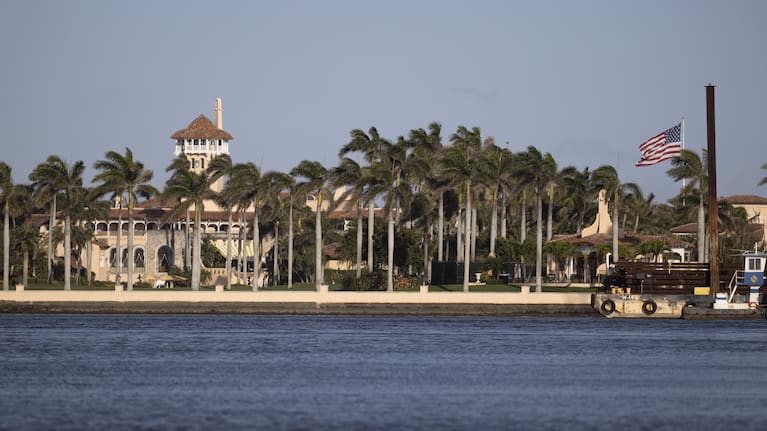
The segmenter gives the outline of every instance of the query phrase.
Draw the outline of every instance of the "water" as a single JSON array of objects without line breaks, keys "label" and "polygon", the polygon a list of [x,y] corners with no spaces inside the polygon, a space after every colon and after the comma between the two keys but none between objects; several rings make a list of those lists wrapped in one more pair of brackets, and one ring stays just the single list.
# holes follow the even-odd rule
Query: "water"
[{"label": "water", "polygon": [[357,317],[197,315],[0,315],[0,429],[124,430],[133,429],[381,429],[764,429],[767,418],[767,325],[763,321],[703,322],[648,320],[635,321],[588,318],[512,318]]}]

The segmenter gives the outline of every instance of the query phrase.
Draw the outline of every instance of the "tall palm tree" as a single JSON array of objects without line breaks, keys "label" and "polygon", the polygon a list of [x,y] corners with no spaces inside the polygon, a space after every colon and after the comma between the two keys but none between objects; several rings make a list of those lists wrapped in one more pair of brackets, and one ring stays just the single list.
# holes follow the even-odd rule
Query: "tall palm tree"
[{"label": "tall palm tree", "polygon": [[482,142],[480,128],[474,127],[470,130],[463,126],[459,126],[454,134],[450,136],[451,145],[445,149],[444,156],[441,160],[441,165],[443,174],[453,179],[453,184],[458,187],[465,203],[464,263],[463,286],[464,292],[469,292],[468,286],[470,267],[471,213],[472,183],[478,175],[480,162],[479,156]]},{"label": "tall palm tree", "polygon": [[52,155],[47,158],[45,162],[38,164],[30,174],[29,177],[33,184],[36,202],[41,205],[49,205],[49,219],[47,241],[47,282],[52,284],[53,278],[52,264],[53,262],[53,237],[52,233],[54,228],[57,224],[57,201],[58,195],[62,188],[62,179],[66,174],[68,168],[63,160],[57,156]]},{"label": "tall palm tree", "polygon": [[64,233],[64,290],[71,290],[71,268],[72,246],[71,242],[72,234],[72,224],[73,214],[80,210],[78,203],[76,198],[78,194],[83,193],[82,177],[85,167],[83,161],[77,161],[70,165],[65,163],[65,170],[61,179],[61,183],[63,194],[63,200],[64,204],[62,210],[65,216]]},{"label": "tall palm tree", "polygon": [[[96,187],[102,195],[108,193],[114,196],[120,196],[127,195],[128,225],[127,252],[128,257],[127,264],[127,290],[133,290],[134,246],[134,224],[133,211],[138,197],[149,198],[159,193],[150,183],[154,174],[151,170],[145,169],[143,163],[134,159],[132,151],[126,147],[124,155],[114,151],[108,151],[105,155],[105,159],[95,162],[94,167],[98,172],[93,181],[100,184]],[[122,229],[118,228],[118,237]]]},{"label": "tall palm tree", "polygon": [[651,215],[653,208],[653,201],[655,197],[654,193],[650,193],[646,198],[640,186],[634,183],[625,183],[624,187],[626,191],[626,195],[624,201],[627,207],[627,211],[624,212],[624,216],[630,212],[632,212],[634,216],[634,232],[639,232],[640,219]]},{"label": "tall palm tree", "polygon": [[3,290],[9,290],[9,275],[10,269],[9,265],[10,257],[10,195],[14,186],[11,173],[11,167],[4,162],[0,160],[0,203],[3,207],[4,220],[3,229]]},{"label": "tall palm tree", "polygon": [[393,292],[394,246],[395,225],[399,220],[402,208],[408,201],[412,194],[411,183],[423,170],[424,160],[412,156],[411,151],[413,144],[400,136],[395,143],[386,142],[382,143],[379,162],[372,169],[372,176],[377,180],[371,187],[371,193],[378,196],[383,196],[384,202],[384,211],[387,217],[387,291]]},{"label": "tall palm tree", "polygon": [[550,153],[542,154],[538,149],[533,146],[529,146],[526,152],[518,153],[518,161],[516,173],[523,183],[532,187],[536,202],[537,217],[536,222],[536,292],[542,291],[542,254],[543,250],[542,219],[542,197],[545,188],[552,180],[551,174],[556,172],[556,165],[554,160]]},{"label": "tall palm tree", "polygon": [[[20,218],[22,222],[14,227],[8,225],[7,217],[4,231],[6,232],[10,229],[14,229],[11,242],[19,247],[23,254],[22,285],[28,286],[28,275],[29,253],[37,250],[39,238],[40,238],[39,231],[26,220],[29,214],[32,214],[34,207],[33,194],[35,189],[29,184],[13,184],[10,188],[10,193],[2,193],[2,199],[0,202],[4,202],[4,214],[10,217],[14,225]],[[5,249],[4,254],[6,261],[9,257],[10,250]],[[4,274],[8,273],[7,266],[4,270]],[[4,171],[4,168],[0,168],[0,171]]]},{"label": "tall palm tree", "polygon": [[207,172],[195,173],[188,168],[188,161],[184,155],[179,155],[166,170],[173,172],[166,182],[163,195],[165,199],[177,202],[163,218],[163,222],[177,218],[189,209],[193,209],[194,219],[192,252],[193,258],[191,263],[192,275],[191,286],[193,290],[199,290],[200,284],[201,258],[201,239],[200,235],[201,227],[201,219],[205,200],[214,198],[215,194],[211,189],[212,181]]},{"label": "tall palm tree", "polygon": [[697,232],[698,252],[698,262],[704,261],[705,251],[705,202],[708,189],[708,177],[706,163],[706,150],[703,150],[703,158],[699,157],[697,153],[691,150],[683,149],[679,156],[671,159],[672,168],[667,171],[667,174],[672,177],[674,181],[687,180],[686,186],[681,192],[688,194],[695,192],[698,196]]},{"label": "tall palm tree", "polygon": [[214,201],[220,206],[226,210],[228,218],[227,222],[226,257],[226,282],[225,289],[231,290],[231,277],[232,273],[231,260],[231,234],[233,223],[233,210],[239,197],[236,189],[233,188],[230,182],[230,176],[233,165],[230,155],[226,154],[222,154],[214,158],[209,164],[208,169],[213,184],[218,178],[227,177],[224,186],[220,192],[215,195]]},{"label": "tall palm tree", "polygon": [[[428,125],[428,132],[422,128],[410,130],[409,140],[413,143],[413,156],[427,161],[427,167],[419,181],[419,188],[427,193],[430,198],[436,197],[438,201],[437,230],[437,261],[443,261],[444,223],[444,195],[449,183],[440,173],[438,160],[442,157],[443,147],[441,132],[441,123],[433,122]],[[425,256],[429,256],[428,249],[428,241],[424,239]],[[430,230],[431,226],[427,224],[426,229]],[[425,258],[424,265],[429,266]]]},{"label": "tall palm tree", "polygon": [[619,235],[618,231],[620,198],[623,191],[623,185],[620,181],[617,171],[612,165],[603,165],[594,170],[592,174],[592,183],[600,189],[605,189],[607,197],[612,196],[612,252],[613,262],[619,261],[619,250],[618,243]]},{"label": "tall palm tree", "polygon": [[266,198],[264,202],[266,220],[272,221],[274,237],[272,279],[273,285],[277,285],[279,277],[279,264],[278,260],[279,254],[280,224],[285,212],[285,200],[281,194],[290,186],[292,179],[289,175],[281,172],[268,172],[263,176],[262,180],[264,192]]},{"label": "tall palm tree", "polygon": [[[381,156],[381,149],[383,144],[390,144],[387,140],[380,136],[376,128],[372,126],[367,133],[360,129],[355,129],[350,132],[351,139],[347,144],[342,147],[339,153],[339,158],[343,158],[352,153],[356,152],[362,154],[368,163],[368,167],[372,169],[379,160]],[[368,206],[368,221],[367,226],[368,230],[367,234],[368,250],[367,262],[369,271],[372,272],[374,267],[374,243],[373,245],[375,195],[370,193],[366,193],[363,198]]]},{"label": "tall palm tree", "polygon": [[347,186],[349,187],[340,197],[341,200],[351,199],[355,204],[357,223],[356,252],[356,279],[361,277],[363,235],[362,222],[363,221],[362,210],[364,205],[363,200],[364,193],[367,186],[370,181],[369,168],[363,168],[357,162],[350,158],[344,157],[339,165],[332,169],[332,182],[336,187]]},{"label": "tall palm tree", "polygon": [[321,214],[323,202],[323,196],[326,192],[330,177],[330,172],[320,163],[316,161],[304,160],[291,170],[290,174],[295,177],[301,178],[304,180],[297,185],[302,196],[314,195],[316,208],[315,209],[315,289],[319,291],[323,281],[322,240]]},{"label": "tall palm tree", "polygon": [[490,195],[491,209],[489,257],[495,257],[498,221],[499,197],[503,195],[508,188],[509,173],[513,169],[511,153],[509,149],[498,147],[492,139],[487,139],[482,154],[482,166],[479,179],[487,189]]}]

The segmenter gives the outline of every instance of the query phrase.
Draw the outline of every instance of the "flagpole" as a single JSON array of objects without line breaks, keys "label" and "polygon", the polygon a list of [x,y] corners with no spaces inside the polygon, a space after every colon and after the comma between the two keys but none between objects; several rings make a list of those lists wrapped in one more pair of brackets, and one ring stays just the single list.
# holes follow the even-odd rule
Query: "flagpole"
[{"label": "flagpole", "polygon": [[[683,151],[685,148],[685,126],[684,117],[682,117],[681,122],[681,145]],[[683,177],[683,192],[685,188],[686,190],[686,178]],[[683,196],[683,206],[687,205],[686,204],[686,200]],[[683,195],[684,196],[684,192]]]}]

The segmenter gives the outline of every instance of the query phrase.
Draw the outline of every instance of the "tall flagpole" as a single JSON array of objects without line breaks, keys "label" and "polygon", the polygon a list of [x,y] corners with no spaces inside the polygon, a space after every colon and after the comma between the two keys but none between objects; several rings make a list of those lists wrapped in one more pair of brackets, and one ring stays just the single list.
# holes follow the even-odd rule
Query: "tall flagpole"
[{"label": "tall flagpole", "polygon": [[[682,117],[681,122],[681,145],[683,151],[685,148],[685,126],[684,117]],[[686,178],[683,177],[683,192],[685,188],[686,190]],[[683,206],[687,205],[686,204],[686,201],[684,191],[682,195],[683,197]]]}]

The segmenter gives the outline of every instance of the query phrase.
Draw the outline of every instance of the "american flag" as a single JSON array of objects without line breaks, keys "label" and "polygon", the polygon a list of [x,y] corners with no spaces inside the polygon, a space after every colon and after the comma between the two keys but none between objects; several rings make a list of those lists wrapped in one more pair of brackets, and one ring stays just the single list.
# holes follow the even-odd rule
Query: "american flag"
[{"label": "american flag", "polygon": [[641,159],[636,164],[636,166],[650,166],[673,157],[677,157],[681,155],[681,123],[671,128],[652,137],[639,146],[642,153]]}]

